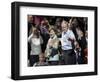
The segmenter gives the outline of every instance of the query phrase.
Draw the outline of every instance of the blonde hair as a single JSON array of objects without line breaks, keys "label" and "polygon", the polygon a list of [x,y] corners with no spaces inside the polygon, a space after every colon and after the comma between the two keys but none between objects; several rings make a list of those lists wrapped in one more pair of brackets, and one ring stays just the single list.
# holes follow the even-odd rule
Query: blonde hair
[{"label": "blonde hair", "polygon": [[49,28],[49,34],[52,29],[55,33],[56,35],[57,33],[57,29],[54,28],[54,27],[50,27],[52,28]]}]

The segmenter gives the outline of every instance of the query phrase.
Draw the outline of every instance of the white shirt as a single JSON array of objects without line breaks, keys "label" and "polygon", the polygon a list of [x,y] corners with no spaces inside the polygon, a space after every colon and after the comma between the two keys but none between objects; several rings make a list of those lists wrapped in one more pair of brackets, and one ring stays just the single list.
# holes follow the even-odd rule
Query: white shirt
[{"label": "white shirt", "polygon": [[[41,53],[41,43],[43,43],[42,38],[40,37],[39,38],[33,38],[33,34],[32,34],[28,37],[28,42],[30,42],[31,43],[31,52],[30,52],[30,55],[39,55]],[[42,41],[42,42],[41,41]]]},{"label": "white shirt", "polygon": [[69,38],[73,40],[75,40],[75,37],[72,31],[68,29],[67,32],[62,32],[61,42],[62,46],[62,50],[67,50],[72,49],[72,45],[71,41],[68,40]]}]

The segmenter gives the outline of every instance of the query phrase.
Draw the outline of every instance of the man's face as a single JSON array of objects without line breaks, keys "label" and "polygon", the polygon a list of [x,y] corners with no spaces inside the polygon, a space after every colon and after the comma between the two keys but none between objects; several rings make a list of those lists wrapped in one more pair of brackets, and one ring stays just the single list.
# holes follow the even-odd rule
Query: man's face
[{"label": "man's face", "polygon": [[61,25],[62,29],[62,31],[66,32],[68,29],[68,23],[66,21],[62,21]]},{"label": "man's face", "polygon": [[78,26],[78,22],[77,19],[74,19],[72,22],[72,27],[77,27]]}]

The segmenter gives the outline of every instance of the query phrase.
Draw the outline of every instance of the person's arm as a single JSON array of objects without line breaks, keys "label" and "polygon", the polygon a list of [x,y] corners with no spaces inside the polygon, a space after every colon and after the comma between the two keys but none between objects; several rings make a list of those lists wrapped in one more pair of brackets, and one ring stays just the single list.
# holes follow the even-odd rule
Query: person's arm
[{"label": "person's arm", "polygon": [[76,40],[74,33],[71,31],[70,32],[68,40],[72,42],[75,42]]},{"label": "person's arm", "polygon": [[49,57],[50,53],[50,48],[49,44],[50,40],[49,38],[47,45],[46,44],[45,56],[48,57]]},{"label": "person's arm", "polygon": [[76,39],[74,34],[71,30],[70,35],[69,41],[71,41],[72,47],[75,48],[76,44],[75,46],[76,40]]},{"label": "person's arm", "polygon": [[32,37],[33,37],[33,32],[28,38],[28,42],[30,42]]}]

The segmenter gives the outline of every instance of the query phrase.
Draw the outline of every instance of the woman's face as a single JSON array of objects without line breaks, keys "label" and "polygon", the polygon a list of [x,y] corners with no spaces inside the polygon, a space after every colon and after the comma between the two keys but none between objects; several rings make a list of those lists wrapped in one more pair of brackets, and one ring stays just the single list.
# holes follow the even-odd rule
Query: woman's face
[{"label": "woman's face", "polygon": [[53,37],[55,34],[54,30],[51,30],[50,32],[50,36]]}]

